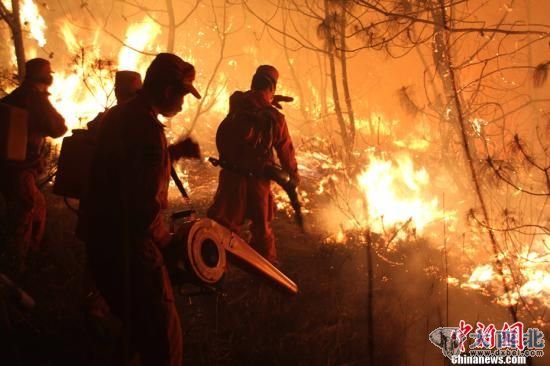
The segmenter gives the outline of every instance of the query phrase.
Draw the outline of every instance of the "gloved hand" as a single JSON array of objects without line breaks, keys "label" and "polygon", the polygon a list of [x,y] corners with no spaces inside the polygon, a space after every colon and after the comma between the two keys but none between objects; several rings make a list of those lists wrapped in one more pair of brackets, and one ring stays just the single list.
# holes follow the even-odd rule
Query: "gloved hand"
[{"label": "gloved hand", "polygon": [[290,174],[290,177],[293,183],[296,187],[300,185],[301,181],[301,178],[297,171],[295,172]]},{"label": "gloved hand", "polygon": [[280,109],[282,109],[280,102],[291,102],[295,99],[293,97],[281,95],[274,95],[273,99],[271,104],[277,108]]},{"label": "gloved hand", "polygon": [[189,158],[200,159],[201,157],[200,147],[198,143],[194,140],[189,137],[184,140],[177,142],[174,144],[169,146],[169,150],[170,156],[173,161],[177,160],[181,158]]}]

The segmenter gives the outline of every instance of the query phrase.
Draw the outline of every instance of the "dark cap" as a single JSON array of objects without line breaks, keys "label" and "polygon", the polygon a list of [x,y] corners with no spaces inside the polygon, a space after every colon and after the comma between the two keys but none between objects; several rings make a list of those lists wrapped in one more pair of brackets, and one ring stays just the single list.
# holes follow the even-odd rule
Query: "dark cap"
[{"label": "dark cap", "polygon": [[124,70],[122,71],[117,71],[115,75],[115,87],[124,90],[137,90],[141,89],[142,85],[141,75],[137,72],[133,71]]},{"label": "dark cap", "polygon": [[279,73],[277,69],[273,66],[269,65],[260,65],[257,69],[255,73],[254,77],[258,76],[268,78],[273,85],[274,89],[275,88],[279,77]]},{"label": "dark cap", "polygon": [[25,67],[25,79],[32,81],[41,81],[50,76],[52,72],[50,63],[48,60],[41,58],[35,58],[26,62]]},{"label": "dark cap", "polygon": [[114,89],[116,98],[118,103],[121,103],[133,98],[142,87],[142,83],[141,76],[138,72],[125,70],[123,71],[117,71],[115,75],[115,87]]},{"label": "dark cap", "polygon": [[179,81],[184,88],[194,96],[199,99],[202,97],[193,84],[195,77],[195,69],[193,65],[183,60],[177,55],[169,53],[160,53],[155,58],[150,65],[146,72],[144,83],[144,87],[151,83],[163,82],[170,83],[175,80]]}]

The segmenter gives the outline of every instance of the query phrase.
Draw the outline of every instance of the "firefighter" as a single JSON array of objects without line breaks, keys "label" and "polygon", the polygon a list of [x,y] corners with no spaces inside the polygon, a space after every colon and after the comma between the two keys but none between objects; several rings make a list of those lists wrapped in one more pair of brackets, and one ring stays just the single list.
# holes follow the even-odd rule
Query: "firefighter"
[{"label": "firefighter", "polygon": [[[138,72],[126,70],[117,71],[115,75],[115,82],[114,91],[117,103],[120,104],[127,102],[136,96],[138,91],[142,88],[142,83],[141,76]],[[101,112],[91,121],[87,125],[87,129],[91,132],[94,137],[97,137],[101,123],[106,112]]]},{"label": "firefighter", "polygon": [[14,239],[15,255],[19,273],[23,273],[26,268],[26,259],[29,252],[38,250],[44,234],[46,215],[46,204],[44,196],[37,186],[37,177],[44,172],[45,164],[44,150],[46,137],[58,138],[64,135],[67,130],[64,119],[50,103],[48,89],[53,81],[51,66],[49,61],[41,58],[36,58],[28,61],[25,66],[25,76],[22,84],[11,93],[3,98],[0,102],[24,109],[28,112],[28,136],[26,154],[26,159],[21,162],[6,161],[0,163],[0,188],[7,202],[8,212],[8,236]]},{"label": "firefighter", "polygon": [[197,144],[189,139],[168,147],[163,125],[157,118],[159,114],[169,118],[181,111],[184,98],[188,93],[200,99],[200,95],[192,84],[195,77],[195,67],[173,54],[161,53],[153,60],[146,73],[142,88],[132,100],[114,107],[106,114],[99,135],[90,177],[86,213],[80,218],[87,220],[86,241],[90,268],[98,289],[105,298],[112,313],[123,321],[128,346],[140,354],[142,365],[182,365],[182,331],[171,284],[161,253],[170,243],[171,235],[160,211],[167,206],[167,194],[172,161],[182,157],[200,157],[200,152]]},{"label": "firefighter", "polygon": [[[251,245],[272,263],[278,265],[277,253],[271,223],[275,208],[269,180],[256,178],[266,166],[275,163],[273,150],[275,150],[282,166],[296,182],[300,182],[293,145],[284,115],[273,107],[275,92],[279,75],[275,67],[268,65],[260,65],[252,77],[251,90],[245,92],[237,91],[230,97],[228,114],[217,130],[216,143],[220,159],[239,169],[221,169],[218,186],[213,203],[207,213],[208,217],[237,232],[247,218],[251,220]],[[256,174],[241,174],[245,170]]]},{"label": "firefighter", "polygon": [[[115,75],[115,84],[114,88],[117,105],[125,103],[136,97],[138,92],[142,87],[141,75],[137,72],[133,71],[124,70],[122,71],[117,71]],[[87,128],[86,141],[90,147],[90,145],[95,146],[99,135],[100,130],[106,115],[109,109],[99,113],[92,121],[87,123]],[[83,226],[88,223],[86,219],[78,220],[78,224],[76,230],[76,235],[80,240],[85,240],[87,228]],[[82,193],[82,197],[80,197],[80,203],[79,216],[84,215],[86,212],[87,198],[85,193]]]}]

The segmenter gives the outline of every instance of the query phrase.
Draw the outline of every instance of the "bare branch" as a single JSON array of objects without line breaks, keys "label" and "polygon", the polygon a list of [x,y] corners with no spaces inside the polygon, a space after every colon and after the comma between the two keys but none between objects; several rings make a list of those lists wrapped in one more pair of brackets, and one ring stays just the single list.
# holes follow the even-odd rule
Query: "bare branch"
[{"label": "bare branch", "polygon": [[101,28],[101,30],[124,46],[138,53],[149,56],[156,56],[157,53],[144,51],[145,50],[139,50],[132,46],[127,44],[124,40],[121,39],[116,35],[106,29],[106,25],[104,23],[102,26],[93,13],[86,4],[82,7],[87,11],[90,16]]},{"label": "bare branch", "polygon": [[183,19],[178,22],[175,26],[175,28],[177,28],[179,27],[187,21],[191,15],[195,12],[198,7],[199,3],[200,5],[200,0],[196,0],[194,5],[190,11],[185,15]]},{"label": "bare branch", "polygon": [[8,10],[2,1],[0,1],[0,18],[4,20],[8,25],[11,28],[13,28],[13,20],[12,18],[13,16]]},{"label": "bare branch", "polygon": [[549,196],[550,192],[536,192],[528,190],[522,188],[507,177],[502,174],[502,172],[500,168],[495,165],[494,160],[490,157],[489,156],[486,160],[489,165],[495,173],[497,177],[518,191],[524,193],[534,196]]}]

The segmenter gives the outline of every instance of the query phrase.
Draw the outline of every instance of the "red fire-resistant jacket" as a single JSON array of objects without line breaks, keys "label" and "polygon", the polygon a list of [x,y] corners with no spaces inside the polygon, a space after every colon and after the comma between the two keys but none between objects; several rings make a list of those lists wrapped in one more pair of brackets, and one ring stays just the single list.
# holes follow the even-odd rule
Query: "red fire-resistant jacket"
[{"label": "red fire-resistant jacket", "polygon": [[36,87],[29,83],[23,83],[23,84],[1,100],[0,102],[19,107],[24,109],[29,113],[28,118],[28,138],[26,159],[24,162],[10,163],[10,167],[19,168],[35,168],[40,169],[43,163],[41,155],[46,136],[56,138],[63,136],[67,130],[64,119],[51,104],[48,98],[48,92],[39,91]]},{"label": "red fire-resistant jacket", "polygon": [[[79,225],[85,227],[84,235],[95,242],[102,242],[101,237],[94,237],[108,235],[114,238],[139,238],[150,237],[160,248],[167,243],[169,232],[160,211],[167,206],[167,195],[170,176],[170,158],[163,126],[158,120],[144,97],[140,95],[127,103],[113,107],[105,115],[99,135],[91,172],[85,212],[81,214]],[[110,241],[106,236],[102,241]]]},{"label": "red fire-resistant jacket", "polygon": [[[216,143],[221,159],[241,168],[257,171],[261,170],[263,166],[274,163],[275,159],[273,152],[275,150],[280,163],[294,178],[298,179],[297,163],[295,157],[295,152],[284,115],[268,103],[259,92],[251,91],[243,92],[237,91],[231,96],[229,114],[219,126],[216,137]],[[235,230],[243,223],[244,218],[248,217],[255,221],[270,221],[273,215],[274,205],[269,182],[241,175],[226,169],[221,169],[218,188],[213,203],[208,212],[208,216]],[[254,111],[259,111],[261,123],[251,123],[251,119],[242,116]],[[267,150],[263,151],[267,145]]]}]

